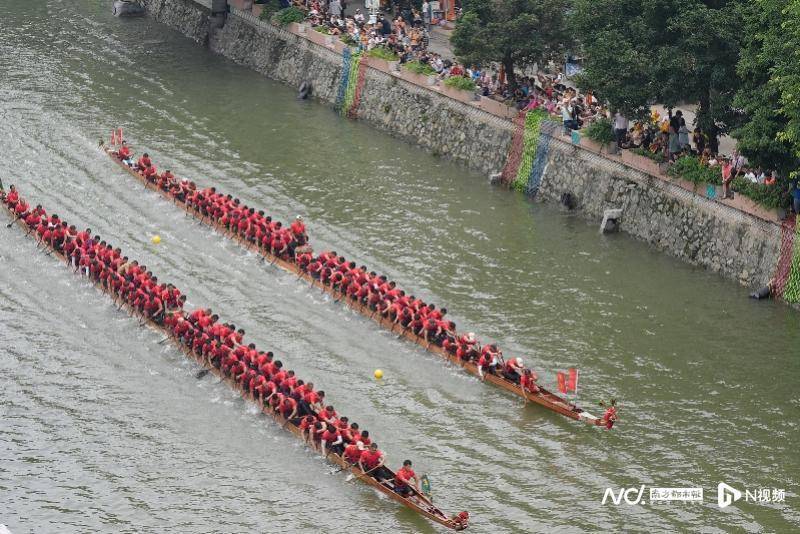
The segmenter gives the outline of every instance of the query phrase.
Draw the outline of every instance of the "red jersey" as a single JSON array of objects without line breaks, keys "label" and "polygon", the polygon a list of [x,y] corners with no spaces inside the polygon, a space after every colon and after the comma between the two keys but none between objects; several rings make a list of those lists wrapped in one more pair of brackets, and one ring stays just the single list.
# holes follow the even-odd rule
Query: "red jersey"
[{"label": "red jersey", "polygon": [[415,472],[410,468],[404,466],[396,472],[395,477],[395,486],[407,486],[410,479],[412,478],[416,478]]},{"label": "red jersey", "polygon": [[362,452],[355,443],[353,443],[344,448],[344,456],[347,462],[353,464],[357,463],[360,459]]},{"label": "red jersey", "polygon": [[360,459],[361,462],[368,471],[376,467],[380,462],[382,456],[382,452],[378,450],[373,451],[367,450],[362,452]]}]

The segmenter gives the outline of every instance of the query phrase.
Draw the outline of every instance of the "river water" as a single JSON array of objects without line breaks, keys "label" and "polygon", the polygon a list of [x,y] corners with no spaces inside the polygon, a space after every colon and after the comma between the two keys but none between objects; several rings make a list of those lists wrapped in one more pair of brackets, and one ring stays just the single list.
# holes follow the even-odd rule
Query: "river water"
[{"label": "river water", "polygon": [[[171,30],[148,20],[115,20],[106,1],[0,1],[0,125],[2,180],[80,226],[87,225],[187,292],[191,304],[210,307],[243,328],[260,347],[275,349],[300,374],[325,389],[335,406],[370,430],[394,467],[406,457],[431,478],[436,502],[447,511],[470,510],[475,532],[751,531],[786,532],[800,528],[798,439],[800,315],[780,304],[749,301],[744,288],[655,252],[623,235],[599,236],[596,225],[490,185],[482,177],[418,151],[363,124],[342,119],[325,106],[296,100],[294,92],[211,54]],[[319,532],[345,529],[366,532],[433,532],[439,528],[361,485],[350,482],[213,378],[195,379],[197,367],[52,259],[15,228],[0,231],[0,520],[14,532]],[[578,402],[590,406],[613,396],[621,402],[619,427],[609,432],[562,418],[481,383],[433,356],[384,332],[284,272],[264,264],[135,183],[96,149],[98,138],[123,125],[129,142],[178,174],[216,185],[285,219],[304,213],[316,248],[329,247],[391,275],[403,286],[448,308],[460,327],[498,341],[508,355],[522,355],[552,387],[556,370],[577,366],[582,371]],[[705,503],[600,504],[605,490],[640,486],[703,487]],[[720,511],[715,498],[719,481],[740,489],[785,488],[785,503],[737,503]],[[386,373],[381,383],[370,377],[377,367]],[[164,239],[157,248],[148,241],[156,233]]]}]

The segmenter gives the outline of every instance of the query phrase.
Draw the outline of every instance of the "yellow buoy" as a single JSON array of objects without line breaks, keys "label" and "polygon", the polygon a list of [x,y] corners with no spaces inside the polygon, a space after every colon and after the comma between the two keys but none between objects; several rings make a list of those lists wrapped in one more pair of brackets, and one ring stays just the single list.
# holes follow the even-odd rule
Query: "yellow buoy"
[{"label": "yellow buoy", "polygon": [[151,238],[151,242],[156,245],[160,243],[161,241],[161,239],[159,235],[155,235]]},{"label": "yellow buoy", "polygon": [[374,377],[379,380],[383,377],[383,371],[379,369],[376,369],[374,372]]}]

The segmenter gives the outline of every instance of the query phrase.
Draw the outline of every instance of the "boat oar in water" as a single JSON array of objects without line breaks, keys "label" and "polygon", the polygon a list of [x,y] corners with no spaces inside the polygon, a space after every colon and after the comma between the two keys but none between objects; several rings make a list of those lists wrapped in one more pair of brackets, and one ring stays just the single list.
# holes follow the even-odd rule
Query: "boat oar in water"
[{"label": "boat oar in water", "polygon": [[196,374],[196,378],[199,379],[200,379],[207,375],[210,371],[209,369],[202,369]]},{"label": "boat oar in water", "polygon": [[365,475],[367,475],[379,467],[380,465],[377,466],[367,471],[363,471],[359,474],[357,475],[352,473],[350,474],[346,477],[346,481],[348,482],[354,479],[359,479]]}]

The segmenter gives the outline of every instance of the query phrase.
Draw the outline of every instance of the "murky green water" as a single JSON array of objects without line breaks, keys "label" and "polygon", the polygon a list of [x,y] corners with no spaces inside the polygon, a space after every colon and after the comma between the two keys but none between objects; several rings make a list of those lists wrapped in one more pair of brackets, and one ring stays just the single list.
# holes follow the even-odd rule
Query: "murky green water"
[{"label": "murky green water", "polygon": [[[0,1],[0,177],[69,220],[88,225],[185,290],[192,304],[210,306],[246,329],[255,343],[279,351],[300,374],[323,386],[336,406],[371,430],[394,466],[407,456],[432,478],[436,502],[447,511],[471,510],[474,532],[758,531],[786,532],[798,529],[800,315],[780,305],[748,301],[745,289],[656,253],[624,236],[598,236],[595,225],[487,184],[484,178],[426,155],[364,125],[343,120],[325,106],[295,100],[293,91],[227,62],[151,20],[114,20],[106,1]],[[433,532],[434,526],[362,486],[348,482],[216,381],[194,379],[195,367],[51,258],[45,256],[16,228],[0,231],[0,520],[15,532],[318,532],[335,530]],[[563,419],[485,385],[383,332],[277,269],[265,266],[132,181],[96,150],[97,140],[120,124],[133,146],[180,174],[234,193],[284,219],[303,212],[317,247],[328,246],[391,275],[407,288],[448,307],[461,327],[498,341],[508,354],[522,354],[552,386],[556,369],[581,368],[580,402],[588,405],[615,395],[622,402],[620,426],[610,433]],[[704,487],[704,504],[600,504],[605,489],[638,486]],[[722,481],[741,489],[785,488],[786,503],[716,505],[716,487]],[[374,368],[386,371],[383,383],[370,379]],[[156,232],[164,239],[158,248],[148,242]]]}]

